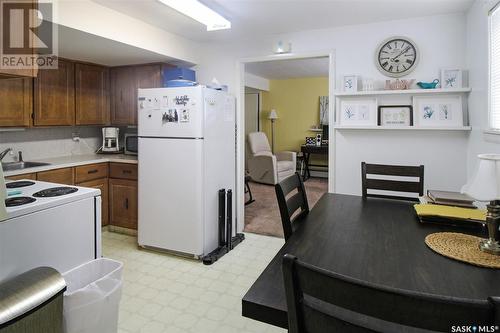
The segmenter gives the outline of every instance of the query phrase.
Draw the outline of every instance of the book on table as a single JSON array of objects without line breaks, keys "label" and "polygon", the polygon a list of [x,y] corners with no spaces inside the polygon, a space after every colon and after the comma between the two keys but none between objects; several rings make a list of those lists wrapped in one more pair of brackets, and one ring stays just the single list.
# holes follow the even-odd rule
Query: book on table
[{"label": "book on table", "polygon": [[423,203],[414,205],[415,211],[421,223],[433,223],[451,225],[461,227],[480,228],[484,228],[486,220],[486,210],[482,209],[473,209],[454,206],[430,204]]},{"label": "book on table", "polygon": [[448,191],[428,190],[427,193],[427,197],[429,198],[431,203],[442,205],[463,207],[468,208],[477,208],[474,204],[474,199],[465,194],[457,192]]}]

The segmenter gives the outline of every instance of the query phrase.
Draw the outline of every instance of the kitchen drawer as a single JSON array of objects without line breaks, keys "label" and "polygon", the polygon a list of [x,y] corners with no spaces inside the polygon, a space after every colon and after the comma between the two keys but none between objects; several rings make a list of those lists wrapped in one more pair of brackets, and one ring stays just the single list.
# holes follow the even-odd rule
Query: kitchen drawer
[{"label": "kitchen drawer", "polygon": [[26,173],[28,174],[23,174],[12,176],[6,176],[5,178],[8,180],[20,180],[25,179],[36,180],[36,173]]},{"label": "kitchen drawer", "polygon": [[95,163],[97,164],[92,164],[75,167],[75,183],[79,183],[88,181],[103,178],[108,178],[108,163]]},{"label": "kitchen drawer", "polygon": [[73,168],[63,168],[52,170],[40,172],[37,173],[37,180],[42,181],[51,182],[61,184],[70,185],[74,185],[74,181]]},{"label": "kitchen drawer", "polygon": [[137,180],[138,177],[137,166],[136,164],[122,163],[110,163],[110,178],[126,179],[133,180]]}]

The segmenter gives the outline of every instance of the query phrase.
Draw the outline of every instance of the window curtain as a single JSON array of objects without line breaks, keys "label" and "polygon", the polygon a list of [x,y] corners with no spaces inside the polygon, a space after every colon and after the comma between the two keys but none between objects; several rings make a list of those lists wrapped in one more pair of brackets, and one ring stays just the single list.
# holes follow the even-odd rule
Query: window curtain
[{"label": "window curtain", "polygon": [[329,111],[329,97],[327,96],[321,96],[319,97],[320,107],[320,124],[323,125],[328,125],[329,114],[328,109]]}]

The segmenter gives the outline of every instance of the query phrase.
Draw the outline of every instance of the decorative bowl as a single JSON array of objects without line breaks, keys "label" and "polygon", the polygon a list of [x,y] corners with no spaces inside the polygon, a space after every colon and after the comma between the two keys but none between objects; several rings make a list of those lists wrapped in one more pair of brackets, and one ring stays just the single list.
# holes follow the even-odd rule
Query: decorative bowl
[{"label": "decorative bowl", "polygon": [[417,84],[420,88],[425,89],[435,89],[439,83],[440,81],[437,79],[435,79],[435,80],[429,83],[425,82],[418,82]]}]

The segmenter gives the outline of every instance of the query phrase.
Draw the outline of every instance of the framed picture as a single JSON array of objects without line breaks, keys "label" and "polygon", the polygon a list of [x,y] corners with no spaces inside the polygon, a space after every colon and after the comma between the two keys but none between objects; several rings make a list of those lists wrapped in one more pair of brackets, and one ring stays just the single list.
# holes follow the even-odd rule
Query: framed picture
[{"label": "framed picture", "polygon": [[357,92],[358,90],[358,76],[354,75],[343,76],[343,88],[344,92]]},{"label": "framed picture", "polygon": [[339,117],[339,121],[340,125],[368,126],[377,126],[377,99],[373,98],[374,99],[363,99],[341,100],[340,105]]},{"label": "framed picture", "polygon": [[463,86],[463,70],[459,69],[450,68],[448,69],[442,69],[441,72],[441,86],[443,89],[462,88]]},{"label": "framed picture", "polygon": [[387,106],[378,106],[378,126],[399,126],[403,127],[408,126],[413,126],[413,107],[410,105],[391,105]]},{"label": "framed picture", "polygon": [[416,114],[417,124],[420,127],[462,127],[464,123],[463,114],[462,96],[458,95],[453,96],[417,96],[413,97],[413,108]]}]

